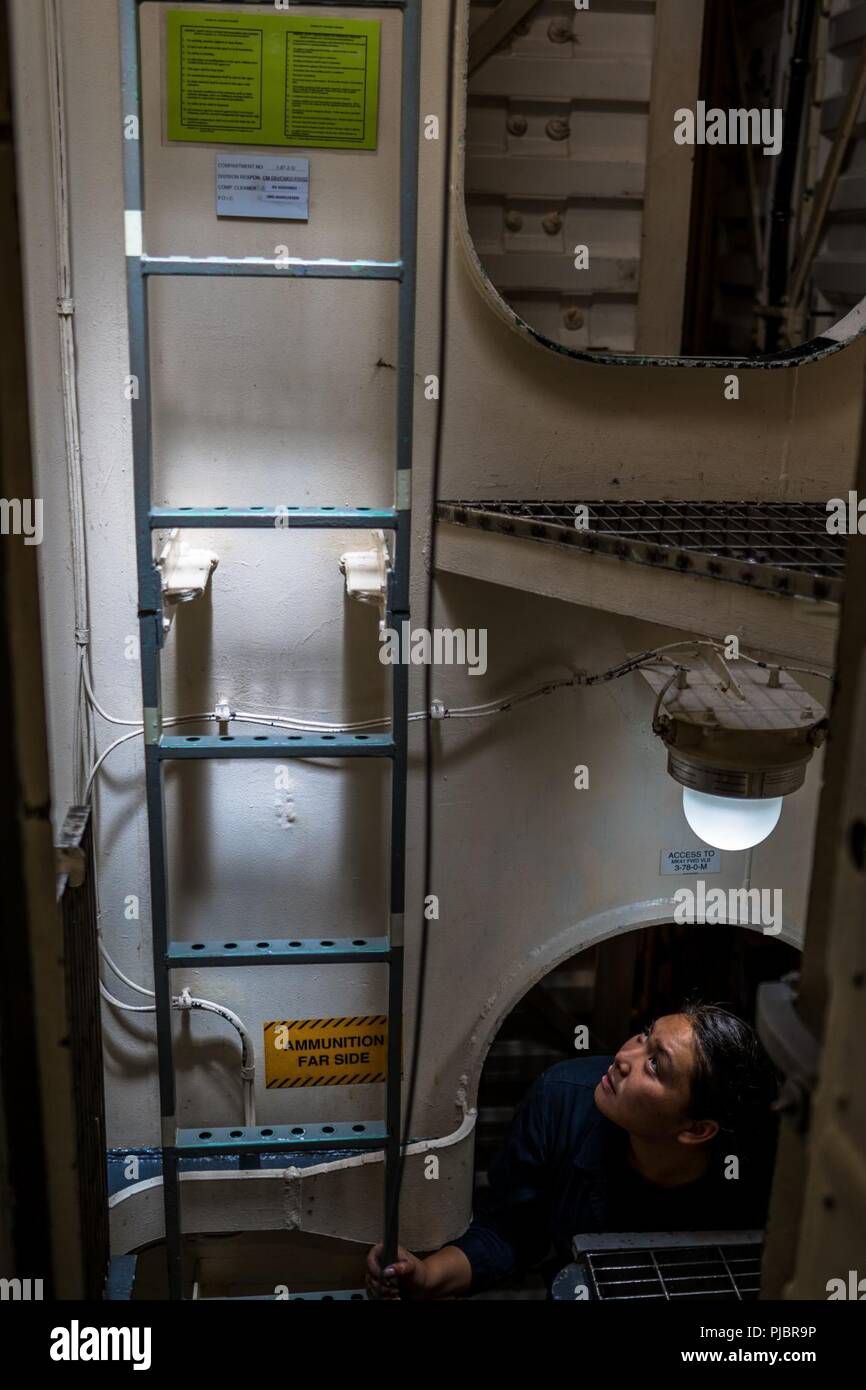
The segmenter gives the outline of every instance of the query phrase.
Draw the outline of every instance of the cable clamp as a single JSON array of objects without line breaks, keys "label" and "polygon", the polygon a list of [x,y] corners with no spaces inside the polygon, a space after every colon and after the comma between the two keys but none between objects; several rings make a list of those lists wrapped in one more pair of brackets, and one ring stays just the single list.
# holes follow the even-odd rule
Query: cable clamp
[{"label": "cable clamp", "polygon": [[57,311],[60,316],[65,316],[70,317],[74,315],[75,311],[75,300],[71,298],[59,298],[57,301]]},{"label": "cable clamp", "polygon": [[87,628],[77,628],[75,630],[75,640],[77,645],[84,647],[88,646],[90,642],[90,630]]},{"label": "cable clamp", "polygon": [[244,1082],[248,1081],[253,1082],[255,1079],[255,1065],[247,1067],[242,1065],[241,1068],[241,1077]]}]

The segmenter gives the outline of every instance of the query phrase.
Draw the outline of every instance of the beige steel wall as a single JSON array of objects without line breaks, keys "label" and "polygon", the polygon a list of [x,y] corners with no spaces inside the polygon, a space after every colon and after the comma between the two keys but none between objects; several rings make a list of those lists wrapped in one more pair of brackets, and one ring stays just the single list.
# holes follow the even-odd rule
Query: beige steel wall
[{"label": "beige steel wall", "polygon": [[[462,1229],[468,1211],[472,1108],[484,1054],[504,1014],[541,973],[591,940],[669,916],[674,881],[658,877],[659,849],[693,844],[649,727],[650,696],[636,676],[598,691],[559,696],[499,719],[439,728],[435,883],[442,919],[434,924],[415,1135],[431,1139],[456,1133],[438,1182],[414,1182],[405,1237],[432,1243]],[[803,370],[742,371],[740,402],[725,401],[723,370],[587,366],[539,347],[522,334],[481,274],[469,243],[459,185],[467,4],[460,2],[443,496],[824,498],[841,493],[853,475],[865,341]],[[395,296],[386,284],[162,281],[151,289],[157,500],[180,503],[376,503],[390,500],[394,388]],[[386,909],[386,784],[377,767],[291,766],[291,824],[269,763],[174,768],[167,779],[175,936],[383,931]],[[127,368],[117,27],[114,0],[63,0],[74,268],[96,690],[103,707],[128,720],[140,713],[139,670],[124,648],[137,629]],[[350,535],[201,533],[221,557],[209,599],[179,614],[165,659],[165,712],[208,710],[222,694],[238,709],[338,720],[376,717],[386,705],[373,611],[346,604],[337,563]],[[146,248],[153,253],[268,255],[283,241],[294,256],[396,256],[399,16],[383,13],[380,150],[369,155],[312,150],[313,202],[309,226],[214,221],[213,149],[161,144],[159,6],[145,6]],[[57,338],[51,160],[42,5],[13,3],[36,463],[47,527],[40,557],[56,819],[70,797],[74,661]],[[449,669],[435,673],[434,694],[453,705],[478,703],[571,667],[600,670],[632,651],[672,638],[672,630],[450,576],[440,583],[439,625],[488,628],[490,669],[482,679]],[[145,985],[151,977],[141,748],[131,741],[112,755],[98,789],[102,923],[108,946],[126,972]],[[186,971],[175,981],[239,1011],[260,1045],[263,1020],[380,1011],[386,998],[380,970]],[[423,378],[437,368],[443,141],[421,143],[414,623],[422,623],[430,473],[436,405],[424,399]],[[110,1144],[156,1143],[158,1111],[152,1019],[105,1011]],[[179,1124],[228,1123],[241,1117],[237,1045],[214,1020],[186,1016],[178,1024]],[[254,1218],[224,1194],[196,1220],[201,1229],[278,1223],[373,1237],[379,1225],[375,1164],[316,1182],[316,1215],[295,1199]],[[773,837],[753,855],[751,885],[783,888],[787,941],[801,938],[819,767]],[[425,4],[422,112],[445,119],[446,4]],[[260,1049],[259,1116],[274,1123],[334,1117],[333,1093],[265,1093]],[[420,725],[413,725],[409,890],[420,903]],[[341,1091],[340,1119],[373,1118],[381,1112],[380,1088]],[[408,1036],[421,912],[408,918]],[[727,856],[720,886],[741,886],[748,868],[743,856]],[[145,1228],[127,1205],[121,1244],[134,1245]],[[575,764],[590,764],[591,792],[573,790]],[[140,919],[124,917],[127,896],[140,897]],[[421,708],[417,671],[411,708]]]}]

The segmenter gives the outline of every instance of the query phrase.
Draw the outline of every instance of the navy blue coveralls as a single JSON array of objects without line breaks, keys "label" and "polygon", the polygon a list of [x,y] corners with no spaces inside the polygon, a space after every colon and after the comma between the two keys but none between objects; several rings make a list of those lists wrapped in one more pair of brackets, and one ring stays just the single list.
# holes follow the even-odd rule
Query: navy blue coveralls
[{"label": "navy blue coveralls", "polygon": [[515,1115],[504,1145],[491,1162],[489,1170],[489,1202],[461,1237],[447,1243],[463,1250],[474,1272],[469,1294],[482,1292],[543,1262],[547,1282],[573,1258],[571,1240],[577,1232],[761,1229],[765,1223],[766,1187],[743,1157],[738,1180],[724,1177],[726,1154],[737,1151],[730,1141],[716,1141],[713,1161],[705,1177],[675,1188],[662,1188],[643,1179],[627,1162],[628,1133],[605,1117],[594,1104],[594,1089],[613,1060],[611,1056],[592,1056],[555,1064],[536,1079]]}]

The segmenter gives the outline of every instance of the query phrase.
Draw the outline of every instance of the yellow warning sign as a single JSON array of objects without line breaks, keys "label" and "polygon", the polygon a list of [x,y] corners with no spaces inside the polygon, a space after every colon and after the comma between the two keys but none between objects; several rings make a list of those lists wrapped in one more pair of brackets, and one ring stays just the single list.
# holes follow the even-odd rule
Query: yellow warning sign
[{"label": "yellow warning sign", "polygon": [[267,1088],[288,1088],[314,1086],[366,1084],[385,1081],[387,1062],[387,1016],[373,1015],[268,1022],[264,1024],[264,1040]]}]

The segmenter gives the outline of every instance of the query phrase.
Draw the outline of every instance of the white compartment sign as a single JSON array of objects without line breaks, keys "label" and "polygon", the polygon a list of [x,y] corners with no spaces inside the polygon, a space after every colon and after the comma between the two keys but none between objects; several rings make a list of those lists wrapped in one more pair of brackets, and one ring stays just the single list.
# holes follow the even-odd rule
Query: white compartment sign
[{"label": "white compartment sign", "polygon": [[217,216],[224,216],[289,220],[307,220],[309,216],[309,159],[262,155],[248,153],[240,155],[217,154],[216,162]]},{"label": "white compartment sign", "polygon": [[668,850],[661,853],[660,874],[665,875],[679,874],[683,875],[712,874],[721,872],[721,852],[714,848],[706,847],[699,849]]}]

